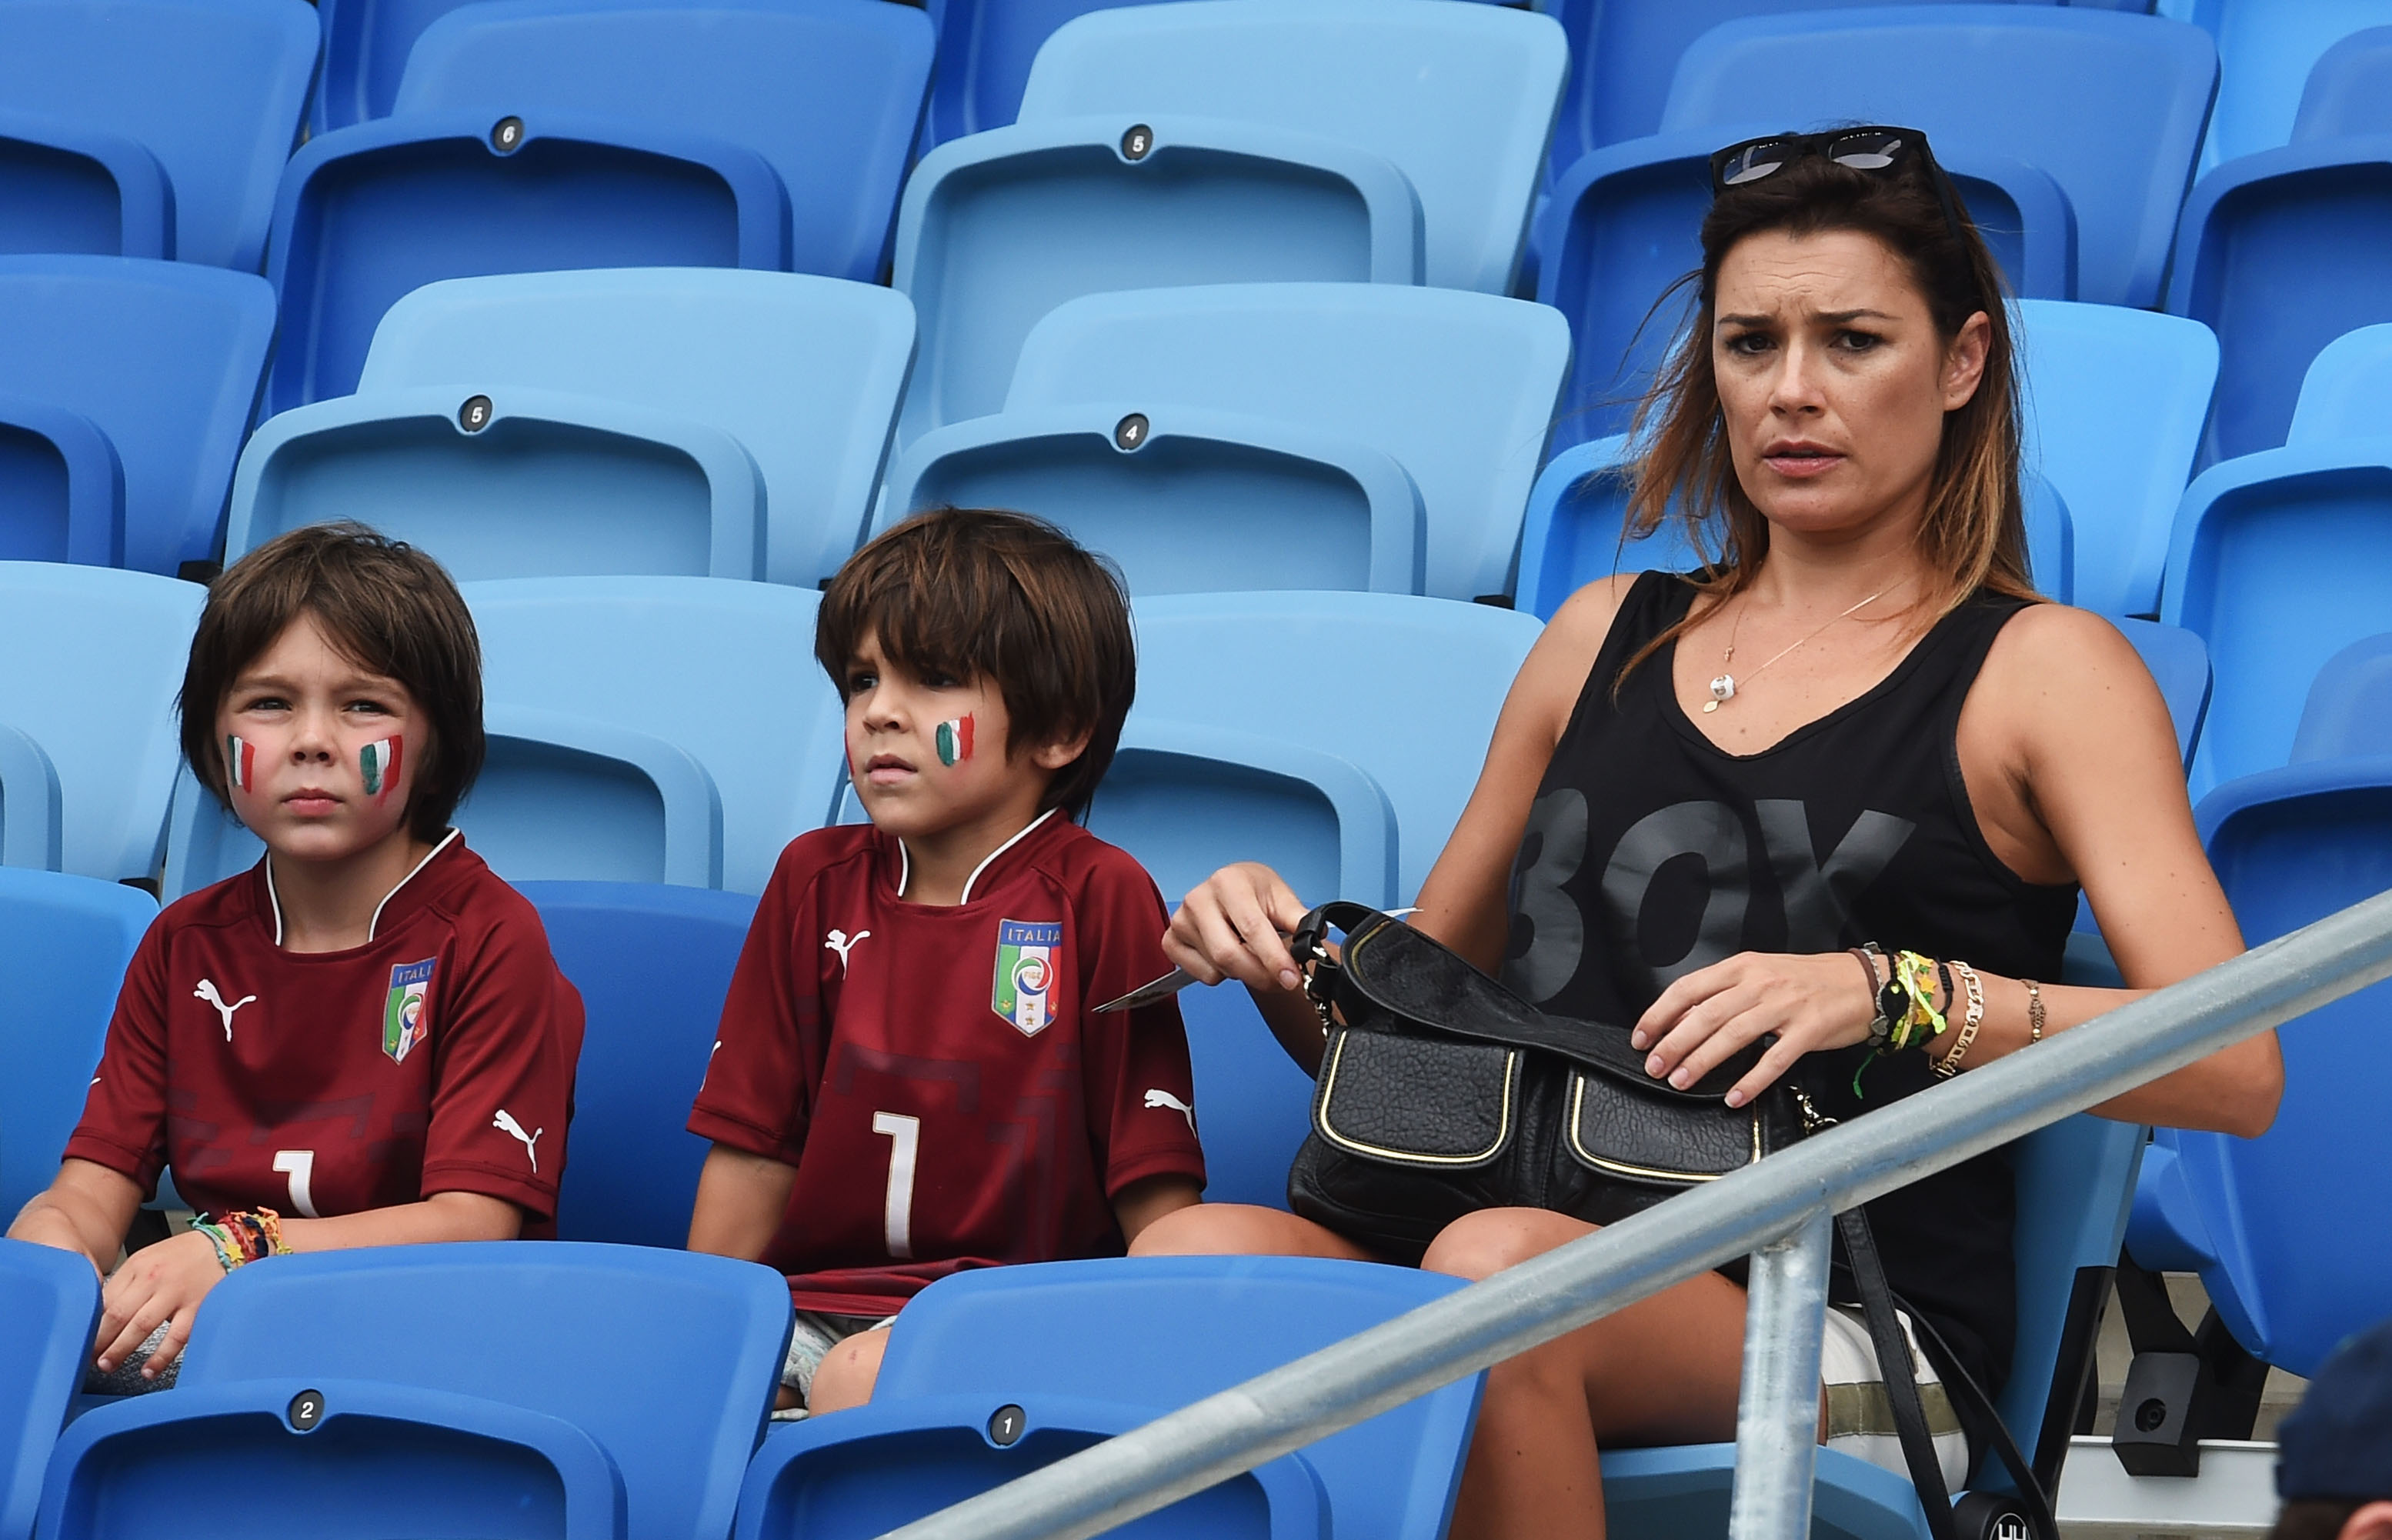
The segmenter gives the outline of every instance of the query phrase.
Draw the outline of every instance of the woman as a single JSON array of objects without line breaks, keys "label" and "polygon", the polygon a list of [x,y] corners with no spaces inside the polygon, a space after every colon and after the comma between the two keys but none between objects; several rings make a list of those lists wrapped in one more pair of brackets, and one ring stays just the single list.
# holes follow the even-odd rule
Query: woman
[{"label": "woman", "polygon": [[[1731,1096],[1740,1103],[1796,1067],[1823,1113],[1858,1116],[2235,955],[2241,937],[2195,835],[2167,709],[2131,646],[2103,619],[2037,599],[2024,566],[2015,359],[1996,268],[1918,134],[1859,130],[1735,146],[1716,156],[1696,317],[1641,411],[1632,524],[1641,534],[1680,516],[1713,560],[1701,575],[1619,576],[1588,586],[1556,614],[1513,683],[1475,794],[1422,891],[1413,923],[1555,1015],[1632,1023],[1649,1074],[1689,1084],[1745,1045],[1774,1040]],[[1490,1370],[1453,1533],[1467,1536],[1602,1534],[1598,1449],[1733,1437],[1746,1296],[1728,1277],[1701,1275]],[[2008,1168],[1987,1155],[1870,1205],[1891,1281],[1990,1390],[2008,1365],[2014,1325]],[[1207,982],[1240,979],[1298,1062],[1316,1068],[1321,1037],[1281,942],[1307,905],[1264,866],[1227,867],[1187,898],[1164,941],[1172,959]],[[2272,1120],[2282,1076],[2274,1038],[2262,1034],[2100,1107],[2116,1119],[2256,1135]],[[1140,1236],[1138,1252],[1370,1254],[1323,1226],[1279,1210],[1209,1204],[1173,1214]],[[1543,1210],[1472,1212],[1437,1235],[1422,1265],[1478,1278],[1586,1234],[1592,1226]],[[1929,991],[1956,1029],[1879,1056],[1868,1045],[1887,964],[1856,944],[1973,964],[1982,1008],[1930,964]],[[2054,986],[2081,884],[2130,990]],[[1864,1331],[1830,1311],[1826,1378],[1877,1379]],[[1890,1430],[1864,1430],[1854,1452],[1903,1469]],[[1966,1444],[1955,1430],[1937,1441],[1950,1481],[1966,1472]]]}]

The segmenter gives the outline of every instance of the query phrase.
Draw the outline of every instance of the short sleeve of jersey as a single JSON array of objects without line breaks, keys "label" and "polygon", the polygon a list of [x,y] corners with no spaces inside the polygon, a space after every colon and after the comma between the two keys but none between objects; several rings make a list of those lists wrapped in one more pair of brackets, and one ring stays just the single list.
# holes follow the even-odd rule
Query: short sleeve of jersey
[{"label": "short sleeve of jersey", "polygon": [[1160,944],[1168,916],[1151,877],[1124,851],[1091,839],[1073,909],[1080,954],[1080,1000],[1088,1003],[1082,1029],[1086,1056],[1088,1122],[1109,1199],[1138,1180],[1159,1175],[1185,1175],[1202,1184],[1205,1170],[1197,1134],[1192,1077],[1184,1025],[1176,999],[1127,1012],[1097,1014],[1092,1007],[1129,992],[1172,970]]},{"label": "short sleeve of jersey", "polygon": [[692,1133],[730,1147],[795,1166],[802,1154],[809,1119],[811,1078],[807,1069],[823,1054],[823,1008],[814,977],[798,962],[813,954],[800,944],[812,880],[818,871],[818,840],[803,835],[785,849],[751,924],[727,994],[714,1050],[687,1126]]},{"label": "short sleeve of jersey", "polygon": [[124,1175],[141,1188],[145,1200],[154,1195],[157,1180],[166,1162],[167,1104],[164,921],[153,921],[129,964],[106,1035],[101,1059],[89,1086],[83,1116],[63,1151],[64,1158],[88,1160]]}]

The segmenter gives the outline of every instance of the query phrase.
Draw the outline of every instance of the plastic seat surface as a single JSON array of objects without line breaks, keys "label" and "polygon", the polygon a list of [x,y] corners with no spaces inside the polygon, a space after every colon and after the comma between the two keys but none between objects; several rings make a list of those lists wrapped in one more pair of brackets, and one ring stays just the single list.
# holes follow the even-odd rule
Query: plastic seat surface
[{"label": "plastic seat surface", "polygon": [[230,560],[291,529],[333,518],[357,519],[429,551],[459,580],[534,576],[667,575],[754,578],[761,576],[762,491],[754,463],[736,441],[716,427],[639,405],[531,388],[465,384],[384,391],[321,402],[271,418],[251,440],[236,472],[225,549]]},{"label": "plastic seat surface", "polygon": [[[900,211],[892,282],[916,304],[920,351],[900,419],[901,447],[933,428],[1000,410],[1025,336],[1054,307],[1083,295],[1128,289],[1240,282],[1314,281],[1419,283],[1422,270],[1422,212],[1409,182],[1391,162],[1346,143],[1215,118],[1114,114],[1006,127],[947,143],[924,157],[909,178]],[[1150,131],[1143,155],[1124,156],[1138,126]]]},{"label": "plastic seat surface", "polygon": [[[32,1532],[44,1472],[84,1368],[84,1356],[98,1319],[98,1282],[87,1262],[72,1253],[23,1241],[0,1239],[0,1386],[6,1390],[0,1397],[0,1540],[27,1540]],[[7,885],[12,874],[0,874],[0,885]]]},{"label": "plastic seat surface", "polygon": [[[899,1405],[918,1397],[973,1395],[986,1400],[1046,1391],[1132,1400],[1157,1413],[1176,1409],[1451,1293],[1461,1280],[1408,1268],[1311,1259],[1258,1258],[1144,1258],[982,1269],[940,1281],[916,1298],[892,1329],[874,1403]],[[1473,1375],[1302,1450],[1329,1496],[1335,1533],[1409,1540],[1432,1540],[1444,1533],[1483,1378]]]},{"label": "plastic seat surface", "polygon": [[537,908],[559,967],[581,993],[586,1023],[575,1086],[573,1145],[559,1199],[558,1232],[562,1238],[675,1249],[684,1245],[707,1143],[684,1128],[705,1072],[728,986],[756,906],[748,895],[652,885],[533,882],[518,886]]},{"label": "plastic seat surface", "polygon": [[1183,408],[1139,399],[1037,408],[950,424],[916,439],[895,464],[874,527],[884,529],[915,511],[945,505],[1031,508],[1118,564],[1132,594],[1294,587],[1417,593],[1424,584],[1424,512],[1417,489],[1397,460],[1369,445],[1276,418]]},{"label": "plastic seat surface", "polygon": [[59,870],[106,880],[150,876],[155,869],[180,747],[174,706],[204,591],[200,586],[148,574],[43,563],[0,562],[0,657],[18,661],[0,672],[0,726],[31,740],[51,765],[58,783]]},{"label": "plastic seat surface", "polygon": [[123,134],[43,114],[0,110],[0,252],[77,253],[172,259],[175,248],[173,186],[149,148]]},{"label": "plastic seat surface", "polygon": [[[2392,110],[2386,110],[2386,88],[2392,84],[2392,27],[2376,26],[2343,37],[2320,56],[2303,90],[2290,141],[2295,143],[2353,136],[2392,133]],[[2392,7],[2386,7],[2386,19],[2392,19]]]},{"label": "plastic seat surface", "polygon": [[485,697],[494,705],[532,705],[620,726],[681,748],[703,769],[720,794],[723,833],[723,886],[737,893],[760,894],[786,843],[828,822],[846,776],[842,702],[811,653],[820,596],[812,590],[700,578],[560,578],[478,582],[462,586],[485,650]]},{"label": "plastic seat surface", "polygon": [[97,565],[122,565],[124,533],[123,468],[107,435],[82,414],[20,396],[0,395],[0,560],[32,560]]},{"label": "plastic seat surface", "polygon": [[676,267],[509,275],[432,283],[399,299],[378,326],[359,380],[359,391],[469,382],[600,395],[700,421],[731,434],[755,462],[766,491],[764,577],[809,589],[834,573],[859,540],[882,473],[914,348],[913,309],[904,296],[880,287],[812,276]]},{"label": "plastic seat surface", "polygon": [[323,56],[319,80],[309,102],[308,125],[311,137],[391,113],[412,44],[427,27],[449,11],[474,0],[321,0],[318,6],[323,32]]},{"label": "plastic seat surface", "polygon": [[798,271],[872,282],[882,273],[900,187],[921,117],[933,48],[932,26],[923,13],[906,6],[842,0],[717,0],[698,5],[640,0],[496,0],[449,12],[427,27],[412,46],[394,105],[395,115],[474,110],[492,123],[503,115],[586,114],[720,138],[758,151],[776,172],[792,205],[790,265]]},{"label": "plastic seat surface", "polygon": [[2190,18],[2217,38],[2222,66],[2217,99],[2199,167],[2204,175],[2226,162],[2291,143],[2307,84],[2322,58],[2341,40],[2359,31],[2392,23],[2392,5],[2384,0],[2307,0],[2293,6],[2275,0],[2191,0]]},{"label": "plastic seat surface", "polygon": [[2312,682],[2294,740],[2291,763],[2359,757],[2392,756],[2392,632],[2364,638],[2334,654],[2320,667]]},{"label": "plastic seat surface", "polygon": [[2202,446],[2203,465],[2284,445],[2305,375],[2330,343],[2351,330],[2391,320],[2392,248],[2392,133],[2288,146],[2242,158],[2204,176],[2185,203],[2165,308],[2208,324],[2219,337],[2222,360],[2218,395]]},{"label": "plastic seat surface", "polygon": [[1390,160],[1409,179],[1420,201],[1425,242],[1424,282],[1500,294],[1511,288],[1568,61],[1566,38],[1551,18],[1496,6],[1455,5],[1450,0],[1381,0],[1361,13],[1347,0],[1178,0],[1175,3],[1093,10],[1060,27],[1039,49],[1022,97],[1019,122],[1032,123],[1091,114],[1187,113],[1238,120],[1346,141]]},{"label": "plastic seat surface", "polygon": [[2203,636],[2216,676],[2212,705],[2191,779],[2195,801],[2224,781],[2287,764],[2304,700],[2320,668],[2344,647],[2386,629],[2382,594],[2392,580],[2392,440],[2380,437],[2267,451],[2212,467],[2188,488],[2171,544],[2162,617]]},{"label": "plastic seat surface", "polygon": [[318,19],[303,0],[15,0],[0,9],[0,100],[9,110],[130,139],[154,157],[171,188],[175,231],[171,256],[254,274],[261,265],[279,175],[296,141],[318,55]]},{"label": "plastic seat surface", "polygon": [[252,418],[276,327],[275,295],[262,278],[193,265],[113,257],[0,255],[0,376],[10,395],[81,417],[105,435],[122,472],[124,506],[121,565],[170,575],[183,563],[214,555],[233,467]]},{"label": "plastic seat surface", "polygon": [[501,273],[612,267],[692,266],[786,268],[789,245],[789,206],[777,176],[760,154],[722,140],[643,123],[565,113],[509,115],[518,128],[511,140],[485,111],[460,110],[379,120],[318,136],[292,157],[277,197],[269,275],[282,304],[282,330],[267,388],[266,409],[277,412],[354,390],[375,328],[391,305],[410,291],[438,279]]},{"label": "plastic seat surface", "polygon": [[[2146,307],[2156,304],[2217,79],[2217,51],[2207,33],[2187,23],[2074,7],[1982,5],[1885,7],[1753,19],[1722,24],[1691,45],[1679,61],[1660,123],[1664,131],[1762,120],[1806,128],[1831,122],[1887,123],[1920,128],[1936,147],[2009,155],[2042,168],[2065,192],[2077,218],[2077,300]],[[2001,78],[2002,91],[1954,91],[1952,81]]]},{"label": "plastic seat surface", "polygon": [[2392,323],[2358,327],[2334,338],[2320,350],[2304,375],[2286,439],[2287,446],[2323,445],[2338,439],[2392,435],[2392,414],[2385,405],[2392,396]]},{"label": "plastic seat surface", "polygon": [[[1698,231],[1711,202],[1709,157],[1722,145],[1783,130],[1782,123],[1710,123],[1622,142],[1585,155],[1563,172],[1537,223],[1538,299],[1567,315],[1578,343],[1575,368],[1554,432],[1563,446],[1627,431],[1636,403],[1693,314],[1693,291],[1671,289],[1703,263]],[[2050,176],[1996,146],[1992,154],[1972,144],[1938,143],[1936,153],[2015,291],[2063,300],[2074,291],[2077,218],[2066,195]]]},{"label": "plastic seat surface", "polygon": [[[2147,1130],[2080,1114],[2046,1128],[2007,1147],[2017,1184],[2018,1336],[2008,1383],[1995,1401],[2005,1424],[2048,1489],[2056,1487],[2092,1358],[2099,1304],[2119,1254]],[[1719,1529],[1726,1520],[1734,1467],[1734,1443],[1606,1452],[1603,1468],[1608,1533],[1624,1540],[1651,1540]],[[1928,1531],[1909,1478],[1834,1450],[1820,1451],[1814,1485],[1813,1534],[1840,1540],[1925,1540]],[[1987,1455],[1975,1472],[1981,1481],[2008,1489],[1999,1462]],[[2078,1294],[2090,1293],[2089,1310],[2076,1311]]]},{"label": "plastic seat surface", "polygon": [[1007,411],[1082,402],[1145,400],[1277,417],[1369,443],[1401,463],[1419,490],[1425,518],[1424,592],[1454,600],[1502,592],[1570,349],[1567,323],[1549,307],[1456,291],[1392,285],[1289,284],[1134,291],[1074,299],[1046,316],[1025,339],[1006,400]]}]

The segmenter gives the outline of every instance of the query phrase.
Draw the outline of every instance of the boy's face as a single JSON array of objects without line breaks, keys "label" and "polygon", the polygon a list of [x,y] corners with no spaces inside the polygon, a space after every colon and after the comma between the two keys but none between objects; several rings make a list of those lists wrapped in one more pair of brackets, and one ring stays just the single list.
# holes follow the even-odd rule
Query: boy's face
[{"label": "boy's face", "polygon": [[400,832],[415,773],[429,741],[425,717],[408,691],[395,680],[365,670],[333,645],[311,616],[303,614],[238,675],[217,714],[216,735],[230,800],[239,816],[277,855],[292,860],[332,861],[347,858],[389,839]]},{"label": "boy's face", "polygon": [[919,676],[884,657],[876,634],[866,633],[848,664],[845,684],[845,744],[852,783],[874,824],[900,837],[927,837],[1026,805],[1032,813],[1053,772],[1076,756],[1049,744],[1016,757],[1009,753],[1010,721],[1000,692],[990,679],[961,681],[941,675]]}]

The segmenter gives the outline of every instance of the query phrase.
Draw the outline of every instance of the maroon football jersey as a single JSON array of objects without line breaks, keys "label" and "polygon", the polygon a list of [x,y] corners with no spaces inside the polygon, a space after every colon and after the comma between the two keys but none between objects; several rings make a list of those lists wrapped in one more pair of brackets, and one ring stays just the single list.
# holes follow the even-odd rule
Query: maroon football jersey
[{"label": "maroon football jersey", "polygon": [[175,902],[150,927],[127,972],[82,1120],[63,1153],[118,1171],[151,1192],[162,1166],[193,1208],[217,1212],[267,1206],[286,1214],[332,1217],[462,1190],[502,1198],[527,1210],[526,1236],[552,1235],[583,1017],[580,997],[557,969],[535,909],[451,834],[381,905],[365,946],[324,954],[286,952],[267,862]]},{"label": "maroon football jersey", "polygon": [[968,1266],[1120,1254],[1124,1241],[1109,1200],[1135,1180],[1169,1172],[1202,1182],[1186,1038],[1176,1003],[1097,1016],[1090,1008],[1169,971],[1159,946],[1166,914],[1151,878],[1128,856],[1053,812],[983,861],[954,908],[902,901],[906,859],[902,842],[865,825],[820,829],[788,845],[762,898],[731,987],[716,1047],[688,1127],[701,1137],[795,1166],[798,1175],[779,1232],[762,1260],[787,1274],[797,1308],[843,1314],[891,1314],[929,1282]]}]

